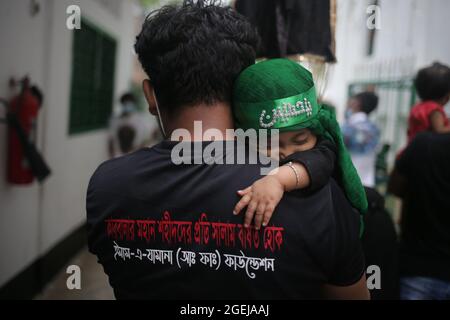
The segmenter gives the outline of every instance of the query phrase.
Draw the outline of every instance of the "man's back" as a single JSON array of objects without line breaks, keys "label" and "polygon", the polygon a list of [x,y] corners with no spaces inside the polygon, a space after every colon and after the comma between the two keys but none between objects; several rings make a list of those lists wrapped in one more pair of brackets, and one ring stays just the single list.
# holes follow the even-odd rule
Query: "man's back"
[{"label": "man's back", "polygon": [[448,271],[450,267],[450,203],[447,198],[450,193],[450,134],[421,133],[417,136],[403,153],[397,164],[397,169],[407,180],[407,187],[402,219],[402,251],[404,258],[403,273],[416,275],[421,274],[445,279],[450,282],[450,275]]},{"label": "man's back", "polygon": [[[344,286],[356,283],[363,274],[363,260],[358,237],[359,217],[347,202],[334,181],[313,195],[287,194],[280,203],[269,226],[259,231],[243,228],[243,217],[231,214],[237,199],[236,191],[248,185],[260,176],[260,166],[223,164],[173,165],[170,153],[175,143],[166,141],[150,149],[143,149],[127,156],[104,163],[95,173],[89,185],[87,204],[90,250],[97,255],[107,274],[118,298],[176,299],[181,298],[233,298],[237,299],[252,298],[319,298],[326,283]],[[237,151],[233,146],[225,150],[224,159]]]}]

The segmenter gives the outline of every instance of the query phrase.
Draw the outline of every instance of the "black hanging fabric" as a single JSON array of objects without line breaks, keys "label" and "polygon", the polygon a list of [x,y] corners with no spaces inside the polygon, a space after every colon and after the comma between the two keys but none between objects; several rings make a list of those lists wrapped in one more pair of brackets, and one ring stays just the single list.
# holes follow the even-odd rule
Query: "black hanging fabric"
[{"label": "black hanging fabric", "polygon": [[236,0],[235,7],[237,11],[247,17],[257,28],[262,40],[261,47],[258,53],[258,57],[275,58],[298,54],[312,54],[324,57],[327,62],[335,62],[334,42],[334,38],[331,13],[331,6],[334,0]]}]

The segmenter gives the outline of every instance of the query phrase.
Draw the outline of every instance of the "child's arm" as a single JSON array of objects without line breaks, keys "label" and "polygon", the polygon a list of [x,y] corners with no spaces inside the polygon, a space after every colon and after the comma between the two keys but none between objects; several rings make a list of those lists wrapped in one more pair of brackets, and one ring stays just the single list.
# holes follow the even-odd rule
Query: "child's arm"
[{"label": "child's arm", "polygon": [[243,208],[247,207],[244,222],[244,226],[248,228],[254,217],[254,224],[256,229],[267,225],[272,215],[275,208],[283,196],[284,192],[307,187],[309,184],[309,178],[304,166],[293,162],[290,166],[284,165],[274,170],[266,176],[258,180],[244,190],[239,190],[238,193],[242,197],[235,207],[233,211],[235,215],[239,214]]},{"label": "child's arm", "polygon": [[429,115],[432,131],[438,133],[446,133],[450,132],[450,126],[445,126],[445,121],[444,116],[440,111],[436,110]]},{"label": "child's arm", "polygon": [[307,186],[301,188],[301,189],[306,188],[310,191],[315,191],[320,189],[327,184],[334,171],[337,151],[335,144],[328,140],[320,139],[314,148],[306,151],[294,153],[286,158],[282,163],[291,162],[298,163],[304,166],[305,170],[306,170],[310,181]]},{"label": "child's arm", "polygon": [[236,205],[233,212],[236,216],[243,208],[247,207],[244,223],[244,226],[248,227],[253,219],[256,229],[267,225],[272,215],[275,208],[283,196],[284,192],[292,191],[292,190],[309,188],[311,190],[317,190],[324,186],[328,181],[334,169],[335,153],[334,145],[323,140],[318,143],[313,149],[296,153],[288,157],[284,162],[290,161],[288,165],[283,165],[273,171],[267,176],[258,180],[251,186],[243,190],[239,190],[238,193],[242,198]]}]

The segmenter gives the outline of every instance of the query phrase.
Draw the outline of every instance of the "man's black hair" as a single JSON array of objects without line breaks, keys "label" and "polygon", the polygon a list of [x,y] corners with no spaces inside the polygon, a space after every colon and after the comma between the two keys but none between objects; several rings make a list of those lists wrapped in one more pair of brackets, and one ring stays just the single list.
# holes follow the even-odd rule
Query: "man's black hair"
[{"label": "man's black hair", "polygon": [[425,101],[430,100],[439,100],[445,98],[450,92],[450,68],[446,65],[437,62],[432,65],[427,67],[420,70],[419,71],[414,81],[414,85],[421,100]]},{"label": "man's black hair", "polygon": [[365,114],[369,114],[372,112],[377,108],[379,99],[377,95],[376,94],[372,92],[366,91],[367,92],[362,92],[354,96],[354,98],[358,100],[360,104],[361,111],[367,113]]},{"label": "man's black hair", "polygon": [[154,88],[159,104],[170,112],[183,105],[190,105],[202,103],[209,105],[218,102],[231,102],[231,97],[233,84],[240,72],[247,67],[255,63],[256,52],[259,41],[259,37],[255,28],[242,16],[229,7],[222,7],[218,1],[192,1],[185,0],[181,6],[169,5],[151,13],[147,17],[135,45],[137,55]]}]

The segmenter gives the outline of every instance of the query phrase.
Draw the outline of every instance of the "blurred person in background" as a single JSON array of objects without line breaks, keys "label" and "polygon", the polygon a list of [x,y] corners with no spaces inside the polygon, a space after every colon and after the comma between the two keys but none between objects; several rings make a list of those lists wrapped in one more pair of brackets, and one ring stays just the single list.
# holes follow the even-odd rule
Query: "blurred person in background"
[{"label": "blurred person in background", "polygon": [[409,300],[435,299],[442,300],[450,300],[450,203],[448,199],[450,192],[450,133],[422,132],[416,136],[408,146],[400,155],[390,179],[388,191],[403,199],[403,208],[401,222],[400,255],[400,294],[402,299]]},{"label": "blurred person in background", "polygon": [[111,158],[118,157],[129,153],[149,145],[151,139],[150,124],[144,114],[138,110],[137,101],[135,97],[132,93],[126,93],[121,96],[120,101],[121,108],[119,116],[112,117],[110,124],[109,152]]},{"label": "blurred person in background", "polygon": [[371,187],[375,187],[375,168],[377,149],[380,137],[380,132],[376,124],[369,119],[369,115],[377,108],[378,102],[378,96],[372,92],[362,92],[350,98],[346,112],[346,120],[342,128],[342,132],[346,146],[351,154],[352,160],[356,168],[364,186]]},{"label": "blurred person in background", "polygon": [[385,209],[384,198],[374,189],[376,180],[376,166],[380,131],[376,124],[368,118],[378,105],[378,96],[372,92],[365,91],[350,98],[346,112],[346,121],[342,127],[344,141],[351,155],[354,164],[363,183],[366,187],[366,192],[368,203],[368,212],[363,216],[364,232],[361,239],[367,265],[377,265],[382,272],[381,287],[371,291],[372,299],[377,300],[398,299],[398,243],[394,224],[389,214]]},{"label": "blurred person in background", "polygon": [[450,98],[450,68],[446,65],[435,63],[432,65],[424,68],[419,71],[414,81],[415,88],[421,101],[416,105],[412,109],[409,116],[408,131],[408,143],[410,143],[419,132],[428,131],[432,131],[438,133],[446,133],[450,132],[450,123],[444,110],[444,107],[448,102]]}]

